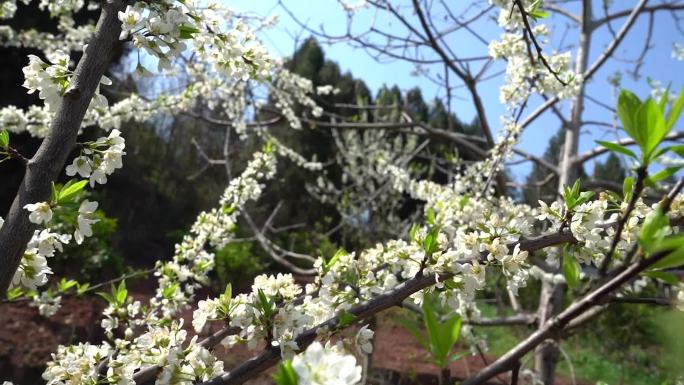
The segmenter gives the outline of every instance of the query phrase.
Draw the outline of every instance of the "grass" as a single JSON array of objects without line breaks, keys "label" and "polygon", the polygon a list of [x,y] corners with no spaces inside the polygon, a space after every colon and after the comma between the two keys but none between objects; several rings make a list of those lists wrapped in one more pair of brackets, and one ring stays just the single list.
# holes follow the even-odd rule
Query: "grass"
[{"label": "grass", "polygon": [[[654,346],[645,349],[637,344],[625,346],[614,338],[599,335],[600,329],[595,333],[590,329],[561,342],[561,348],[565,354],[561,356],[558,368],[558,374],[570,382],[573,370],[578,383],[588,384],[597,384],[601,382],[610,385],[665,385],[673,383],[659,364],[659,355],[663,353],[661,348],[654,342]],[[497,355],[504,354],[533,330],[526,327],[505,327],[482,327],[476,328],[477,332],[487,336],[490,354]],[[492,316],[496,314],[495,308],[488,306],[482,306],[483,316]],[[526,368],[533,365],[531,355],[527,355],[525,359]]]}]

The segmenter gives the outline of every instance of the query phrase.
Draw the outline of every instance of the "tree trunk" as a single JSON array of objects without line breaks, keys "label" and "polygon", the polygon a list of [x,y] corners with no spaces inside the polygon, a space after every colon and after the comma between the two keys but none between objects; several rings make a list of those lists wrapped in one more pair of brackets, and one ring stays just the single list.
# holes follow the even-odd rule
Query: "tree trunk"
[{"label": "tree trunk", "polygon": [[[566,131],[561,161],[559,168],[560,173],[558,189],[559,195],[563,190],[563,186],[570,185],[576,180],[579,174],[579,165],[575,161],[578,152],[584,104],[585,85],[582,81],[577,95],[574,99],[570,117]],[[556,344],[548,340],[537,348],[535,354],[535,371],[544,385],[553,385],[555,381],[555,372],[559,354]],[[559,285],[543,281],[539,304],[539,328],[543,327],[547,320],[556,315],[562,310],[562,301],[565,290],[564,284]],[[590,0],[583,0],[583,5],[580,29],[579,47],[575,71],[578,75],[586,72],[588,65],[592,28],[592,12]]]},{"label": "tree trunk", "polygon": [[110,0],[102,3],[102,11],[97,24],[96,30],[75,70],[70,86],[61,103],[50,126],[50,131],[33,157],[27,164],[25,174],[0,233],[0,298],[4,297],[19,265],[27,244],[30,240],[36,226],[29,221],[28,211],[22,208],[27,204],[49,200],[51,182],[57,178],[63,167],[70,152],[74,147],[83,118],[101,78],[109,67],[114,46],[117,42],[121,29],[121,23],[118,19],[118,12],[124,9],[124,0]]}]

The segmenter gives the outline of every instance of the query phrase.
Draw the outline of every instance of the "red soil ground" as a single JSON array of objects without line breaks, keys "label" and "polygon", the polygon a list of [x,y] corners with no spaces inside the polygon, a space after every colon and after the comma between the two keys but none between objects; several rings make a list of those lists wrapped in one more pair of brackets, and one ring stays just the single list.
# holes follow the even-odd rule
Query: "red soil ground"
[{"label": "red soil ground", "polygon": [[[40,376],[45,363],[59,344],[75,343],[79,341],[101,342],[103,336],[99,326],[103,302],[95,298],[65,298],[63,302],[63,306],[55,316],[48,319],[40,316],[35,308],[29,307],[27,303],[0,304],[0,380],[12,380],[18,385],[31,385],[43,383]],[[374,352],[367,383],[380,385],[399,384],[436,384],[437,367],[430,363],[425,352],[410,333],[401,327],[387,323],[381,323],[376,332]],[[466,378],[482,369],[488,362],[492,362],[496,357],[486,355],[482,357],[467,355],[451,365],[452,376],[456,379]],[[229,350],[219,347],[216,353],[226,361],[225,369],[229,370],[255,354],[244,347],[237,347]],[[255,385],[272,384],[272,370],[261,374],[248,383]],[[503,375],[494,380],[490,384],[510,384],[510,377]],[[565,385],[570,383],[560,378],[556,384]],[[189,313],[185,315],[186,325],[190,325]]]}]

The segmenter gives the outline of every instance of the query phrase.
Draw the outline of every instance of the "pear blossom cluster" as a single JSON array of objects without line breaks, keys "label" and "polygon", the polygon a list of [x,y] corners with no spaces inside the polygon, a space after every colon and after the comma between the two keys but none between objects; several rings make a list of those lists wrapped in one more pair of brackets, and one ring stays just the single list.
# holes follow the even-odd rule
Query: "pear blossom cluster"
[{"label": "pear blossom cluster", "polygon": [[[518,138],[522,128],[513,119],[504,118],[502,132],[489,160],[468,166],[446,184],[415,179],[407,164],[419,146],[414,136],[396,136],[390,141],[384,131],[333,131],[343,172],[341,188],[323,176],[308,190],[322,200],[342,202],[339,211],[353,222],[403,193],[423,202],[426,223],[392,239],[357,252],[338,251],[332,258],[319,257],[313,265],[317,273],[312,283],[300,286],[291,274],[256,276],[250,292],[232,296],[229,290],[217,297],[198,301],[191,324],[198,335],[213,321],[236,331],[221,341],[226,347],[245,343],[250,350],[265,345],[279,348],[283,359],[291,359],[300,384],[357,384],[363,371],[350,351],[363,355],[373,352],[373,331],[366,325],[335,345],[313,342],[303,351],[296,338],[313,330],[321,341],[342,333],[340,327],[318,327],[337,316],[342,321],[355,306],[389,293],[418,276],[434,280],[434,284],[409,296],[405,301],[421,306],[427,293],[437,293],[442,302],[467,321],[481,316],[474,300],[493,271],[501,272],[513,296],[533,279],[563,283],[564,277],[534,265],[521,242],[533,236],[569,231],[577,241],[570,250],[582,265],[600,265],[616,235],[614,224],[627,213],[627,198],[603,194],[571,209],[560,201],[534,208],[507,197],[491,197],[486,185]],[[191,44],[201,61],[186,66],[190,81],[182,93],[162,93],[151,99],[135,94],[111,106],[97,93],[82,125],[98,125],[111,133],[93,142],[81,143],[81,152],[66,169],[67,175],[88,178],[91,186],[106,183],[108,176],[122,165],[125,143],[119,130],[126,120],[146,120],[161,113],[180,112],[204,116],[203,104],[244,139],[248,132],[247,116],[259,110],[255,103],[245,101],[252,93],[251,82],[268,85],[277,110],[294,130],[302,127],[302,120],[295,112],[298,105],[317,119],[324,114],[311,95],[335,93],[330,86],[314,90],[312,82],[278,67],[278,61],[270,57],[246,22],[215,5],[199,8],[193,0],[134,3],[118,14],[123,38],[158,61],[158,71],[169,71]],[[210,380],[224,373],[223,363],[195,336],[190,338],[177,313],[189,308],[214,265],[214,250],[233,241],[239,215],[247,203],[260,198],[266,181],[275,178],[278,154],[307,169],[322,170],[316,159],[309,161],[268,134],[266,125],[257,122],[256,135],[267,142],[262,151],[256,152],[241,174],[229,182],[216,208],[199,214],[188,235],[177,245],[172,260],[156,263],[157,291],[147,305],[133,298],[120,286],[102,315],[107,342],[59,347],[42,376],[49,385],[94,384],[134,384],[136,372],[157,368],[156,384],[189,384]],[[498,22],[509,31],[490,46],[491,57],[508,60],[507,83],[502,89],[501,100],[511,108],[534,92],[567,97],[573,95],[580,79],[571,71],[569,54],[553,54],[546,59],[568,84],[563,86],[548,70],[527,54],[518,12],[511,13],[511,0],[495,0],[503,8]],[[79,244],[91,234],[98,202],[81,201],[74,234],[59,234],[50,228],[55,202],[39,202],[26,205],[31,222],[43,226],[34,233],[12,284],[32,290],[46,284],[51,271],[46,260],[73,239]],[[69,56],[54,50],[47,61],[33,55],[24,71],[29,92],[38,91],[46,106],[24,112],[12,106],[0,109],[0,121],[14,133],[25,131],[44,137],[50,120],[70,84]],[[616,249],[617,259],[635,244],[640,226],[653,209],[639,199],[626,221]],[[42,0],[40,5],[61,18],[85,6],[82,0],[51,2]],[[33,297],[33,303],[43,315],[55,314],[62,298],[45,292]],[[559,265],[561,247],[551,246],[537,254],[553,267]],[[486,346],[468,325],[461,332],[473,348]],[[684,198],[680,195],[672,202],[671,216],[684,215]],[[13,1],[2,1],[0,15],[13,13]],[[534,32],[540,40],[549,34],[545,26],[536,24]],[[358,6],[345,6],[350,13],[366,4],[360,1]],[[140,74],[150,71],[138,64]],[[636,291],[646,280],[633,284]],[[684,302],[681,287],[677,299]]]},{"label": "pear blossom cluster", "polygon": [[[573,236],[579,241],[582,247],[576,248],[575,257],[583,263],[599,266],[610,248],[613,239],[616,235],[614,225],[625,213],[628,205],[626,201],[617,202],[606,194],[602,194],[595,200],[584,203],[570,211],[560,203],[554,201],[550,206],[540,200],[540,207],[537,219],[549,223],[551,228],[557,231],[564,223],[568,223]],[[657,204],[649,207],[640,199],[636,204],[634,209],[625,221],[625,225],[616,247],[616,255],[623,255],[636,241],[640,227],[649,212],[656,208]],[[677,215],[676,211],[669,215]]]},{"label": "pear blossom cluster", "polygon": [[47,292],[43,292],[38,295],[34,296],[30,305],[30,306],[38,308],[39,314],[45,317],[50,317],[57,313],[61,306],[61,296],[54,296]]},{"label": "pear blossom cluster", "polygon": [[[42,59],[35,55],[29,55],[29,64],[23,70],[25,79],[23,86],[28,89],[28,93],[31,94],[38,90],[40,99],[44,100],[45,106],[50,113],[54,113],[61,103],[61,99],[69,89],[72,72],[69,68],[70,64],[70,59],[68,53],[61,51],[57,51],[50,54],[48,58],[49,63],[44,62]],[[89,108],[94,109],[108,107],[107,99],[99,93],[99,86],[90,102]],[[101,83],[107,85],[111,84],[111,80],[103,75]]]},{"label": "pear blossom cluster", "polygon": [[19,267],[15,273],[12,282],[12,287],[21,287],[32,290],[47,283],[49,277],[52,273],[51,269],[48,265],[47,258],[54,257],[55,251],[63,251],[63,245],[69,243],[71,239],[71,235],[67,234],[61,234],[53,232],[49,229],[44,229],[35,231],[21,259]]},{"label": "pear blossom cluster", "polygon": [[[503,34],[499,40],[492,41],[489,46],[489,55],[495,59],[507,60],[505,84],[500,88],[500,101],[509,106],[518,106],[533,93],[556,95],[562,99],[572,97],[577,93],[581,78],[571,70],[571,56],[569,52],[561,53],[555,53],[546,57],[547,63],[566,85],[562,84],[550,70],[544,66],[538,58],[532,57],[526,42],[522,32],[508,32]],[[545,40],[549,33],[547,26],[543,24],[533,26],[533,33],[541,44],[546,44]],[[511,13],[509,8],[501,13]]]},{"label": "pear blossom cluster", "polygon": [[[386,164],[406,165],[412,158],[420,145],[415,135],[398,135],[392,136],[386,130],[367,130],[363,131],[351,130],[331,130],[336,148],[335,159],[342,172],[340,181],[333,180],[325,169],[317,176],[315,183],[307,183],[306,187],[308,192],[321,202],[335,205],[345,223],[355,228],[362,228],[372,226],[377,228],[381,226],[389,232],[393,229],[403,229],[409,227],[408,223],[412,218],[406,220],[398,217],[394,209],[402,199],[401,194],[394,194],[387,187],[391,180],[384,171]],[[378,221],[373,221],[373,217],[382,218]]]},{"label": "pear blossom cluster", "polygon": [[43,374],[43,378],[46,380],[48,385],[94,384],[98,382],[99,373],[98,367],[111,353],[112,348],[107,343],[99,346],[86,343],[79,343],[79,344],[66,347],[62,346],[58,347],[57,352],[52,354],[52,360]]},{"label": "pear blossom cluster", "polygon": [[[494,59],[501,59],[506,60],[506,75],[504,84],[500,88],[500,98],[501,102],[511,108],[521,104],[533,93],[555,95],[562,99],[571,97],[577,94],[582,77],[571,69],[571,52],[544,54],[546,61],[551,70],[543,64],[541,58],[535,57],[536,53],[532,46],[531,37],[525,36],[526,32],[521,13],[517,8],[518,4],[512,0],[490,0],[490,3],[500,8],[498,20],[498,25],[506,31],[499,40],[493,40],[489,45],[489,55]],[[528,23],[533,24],[531,33],[542,46],[548,44],[549,30],[545,24],[534,23],[528,15]],[[539,3],[529,0],[525,0],[520,2],[528,13],[532,7]]]},{"label": "pear blossom cluster", "polygon": [[102,137],[92,142],[82,143],[80,155],[73,160],[71,164],[66,167],[66,175],[71,176],[78,175],[83,178],[89,178],[91,188],[98,184],[105,184],[107,181],[107,176],[112,174],[115,170],[123,167],[122,158],[125,154],[124,150],[125,146],[125,140],[118,129],[113,129],[107,137]]},{"label": "pear blossom cluster", "polygon": [[[196,289],[208,283],[208,275],[214,265],[213,248],[219,248],[232,240],[240,208],[249,201],[258,199],[263,187],[260,181],[271,179],[275,175],[276,162],[273,147],[267,146],[265,151],[255,153],[242,174],[230,182],[221,199],[219,207],[199,214],[189,233],[175,248],[174,256],[171,261],[158,262],[154,273],[158,278],[158,286],[155,297],[150,300],[149,306],[143,306],[140,302],[127,297],[124,303],[111,303],[104,311],[102,326],[110,339],[116,338],[116,330],[122,330],[124,335],[132,336],[134,331],[145,325],[158,322],[164,319],[169,320],[180,311],[189,307],[194,298]],[[208,318],[211,311],[216,309],[215,302],[200,305]],[[192,324],[200,330],[204,324],[198,320]]]},{"label": "pear blossom cluster", "polygon": [[[16,0],[2,0],[0,3],[0,20],[5,19],[11,19],[14,15],[17,9],[17,4]],[[23,4],[28,4],[31,0],[22,0]]]},{"label": "pear blossom cluster", "polygon": [[[274,346],[279,346],[284,359],[290,359],[298,349],[295,338],[308,327],[312,326],[312,317],[305,313],[294,302],[302,291],[302,287],[295,283],[291,274],[279,274],[275,276],[260,275],[255,278],[251,294],[241,294],[231,300],[231,311],[226,315],[229,319],[229,325],[240,329],[239,333],[226,337],[223,342],[226,346],[232,346],[238,343],[246,343],[250,349],[255,349],[258,343],[264,341]],[[202,321],[208,319],[220,319],[217,306],[208,306],[205,301],[193,316],[193,326],[199,331],[204,326]]]},{"label": "pear blossom cluster", "polygon": [[215,4],[202,9],[195,7],[195,1],[171,1],[167,0],[153,3],[138,2],[119,13],[119,19],[122,23],[121,39],[131,39],[135,47],[158,59],[158,71],[172,69],[174,59],[180,56],[187,47],[185,40],[191,39],[197,53],[218,70],[233,78],[245,80],[252,78],[266,78],[273,67],[274,61],[263,46],[257,41],[256,36],[246,24],[240,20],[235,21],[229,30],[222,32],[221,18],[229,20],[233,19],[231,12],[219,9]]}]

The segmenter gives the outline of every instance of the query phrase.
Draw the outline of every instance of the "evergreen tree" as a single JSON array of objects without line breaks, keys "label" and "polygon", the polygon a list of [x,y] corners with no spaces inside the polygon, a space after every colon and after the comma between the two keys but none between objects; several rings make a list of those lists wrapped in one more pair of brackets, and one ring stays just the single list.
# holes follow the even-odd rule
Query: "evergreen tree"
[{"label": "evergreen tree", "polygon": [[615,183],[620,187],[626,176],[626,172],[619,157],[615,154],[611,152],[604,162],[597,162],[594,168],[593,177],[595,180],[606,181]]}]

